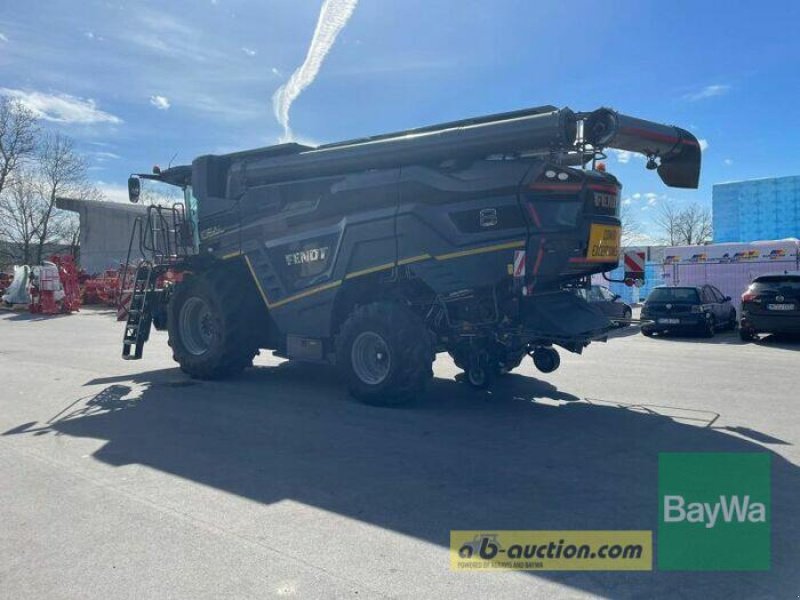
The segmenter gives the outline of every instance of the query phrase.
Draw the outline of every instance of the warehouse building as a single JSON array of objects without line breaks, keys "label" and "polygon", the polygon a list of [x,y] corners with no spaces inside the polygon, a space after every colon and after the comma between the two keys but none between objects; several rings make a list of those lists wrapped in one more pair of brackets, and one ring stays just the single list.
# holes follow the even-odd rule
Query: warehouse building
[{"label": "warehouse building", "polygon": [[[125,262],[134,223],[137,217],[144,216],[147,210],[145,206],[112,202],[63,198],[57,198],[57,208],[78,213],[80,220],[80,266],[89,273],[99,273],[107,269],[115,269]],[[139,257],[137,244],[134,249],[134,259]]]},{"label": "warehouse building", "polygon": [[745,243],[761,240],[775,240],[789,238],[800,238],[800,176],[786,176],[780,177],[715,184],[712,193],[714,243],[738,242]]}]

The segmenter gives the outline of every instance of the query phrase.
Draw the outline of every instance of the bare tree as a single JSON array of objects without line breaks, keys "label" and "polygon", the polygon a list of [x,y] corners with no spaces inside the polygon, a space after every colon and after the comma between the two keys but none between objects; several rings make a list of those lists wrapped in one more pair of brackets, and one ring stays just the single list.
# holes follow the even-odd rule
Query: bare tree
[{"label": "bare tree", "polygon": [[620,216],[622,228],[621,243],[623,247],[629,247],[641,242],[644,235],[644,229],[635,212],[632,204],[623,204],[621,209]]},{"label": "bare tree", "polygon": [[43,136],[38,156],[37,184],[42,201],[36,238],[37,245],[35,258],[38,264],[42,261],[45,245],[51,241],[63,241],[65,215],[55,208],[56,199],[60,196],[67,196],[84,198],[92,194],[92,189],[88,184],[86,177],[86,164],[84,158],[75,151],[74,142],[69,138],[59,133],[54,133]]},{"label": "bare tree", "polygon": [[683,208],[677,208],[673,204],[663,203],[660,207],[653,221],[659,231],[662,241],[670,246],[685,245],[696,245],[706,243],[711,240],[712,232],[712,219],[710,210],[697,204],[693,204]]},{"label": "bare tree", "polygon": [[678,224],[680,216],[680,212],[672,203],[662,203],[653,219],[653,222],[659,234],[659,241],[671,246],[680,245],[679,236]]},{"label": "bare tree", "polygon": [[680,238],[682,244],[689,245],[695,245],[707,243],[711,240],[712,234],[712,216],[710,210],[697,204],[693,204],[679,211],[680,217],[678,221],[678,230]]},{"label": "bare tree", "polygon": [[13,176],[15,171],[21,167],[25,161],[33,155],[35,149],[38,132],[37,121],[35,115],[18,101],[10,99],[4,96],[0,96],[0,193],[2,193],[7,184]]},{"label": "bare tree", "polygon": [[7,258],[25,264],[30,264],[32,256],[32,252],[37,236],[42,204],[37,187],[30,176],[21,175],[13,180],[0,197],[0,236],[9,243],[6,247]]}]

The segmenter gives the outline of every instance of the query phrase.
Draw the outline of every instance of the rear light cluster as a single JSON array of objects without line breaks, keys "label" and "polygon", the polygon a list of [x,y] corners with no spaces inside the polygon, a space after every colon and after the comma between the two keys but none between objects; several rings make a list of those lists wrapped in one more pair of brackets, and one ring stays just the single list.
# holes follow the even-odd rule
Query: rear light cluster
[{"label": "rear light cluster", "polygon": [[760,300],[755,292],[749,289],[745,291],[741,298],[742,302],[760,302]]}]

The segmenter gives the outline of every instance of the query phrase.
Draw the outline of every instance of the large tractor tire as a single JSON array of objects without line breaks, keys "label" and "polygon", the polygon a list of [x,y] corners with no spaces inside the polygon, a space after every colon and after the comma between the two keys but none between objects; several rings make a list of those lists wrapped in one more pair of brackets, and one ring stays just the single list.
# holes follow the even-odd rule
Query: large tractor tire
[{"label": "large tractor tire", "polygon": [[241,289],[241,279],[233,273],[209,272],[202,274],[189,274],[176,286],[168,305],[168,325],[169,343],[173,351],[173,358],[187,374],[198,379],[219,379],[235,375],[250,365],[259,348],[251,324],[253,320],[252,308],[248,294]]},{"label": "large tractor tire", "polygon": [[337,365],[346,378],[350,393],[359,400],[367,404],[379,406],[398,406],[406,404],[423,392],[426,385],[433,375],[432,366],[434,351],[431,337],[421,318],[406,307],[399,304],[379,302],[356,308],[344,323],[336,340]]}]

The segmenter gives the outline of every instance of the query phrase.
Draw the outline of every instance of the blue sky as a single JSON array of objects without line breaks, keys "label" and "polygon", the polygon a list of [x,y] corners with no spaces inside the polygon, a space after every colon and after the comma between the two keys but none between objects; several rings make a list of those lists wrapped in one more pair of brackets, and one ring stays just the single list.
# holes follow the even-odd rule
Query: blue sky
[{"label": "blue sky", "polygon": [[[710,202],[712,183],[798,173],[796,98],[800,89],[800,2],[626,2],[510,0],[361,0],[314,80],[291,107],[291,127],[300,140],[324,142],[541,104],[554,104],[584,111],[607,105],[626,113],[685,127],[707,143],[700,191],[670,190],[636,158],[612,156],[607,165],[624,183],[624,194],[646,225],[659,202]],[[283,132],[273,113],[272,96],[304,60],[317,20],[322,0],[206,0],[159,2],[5,0],[0,7],[0,92],[23,99],[42,113],[45,125],[73,136],[90,159],[90,176],[112,198],[119,199],[128,174],[158,164],[189,162],[199,154],[231,151],[275,143]]]}]

